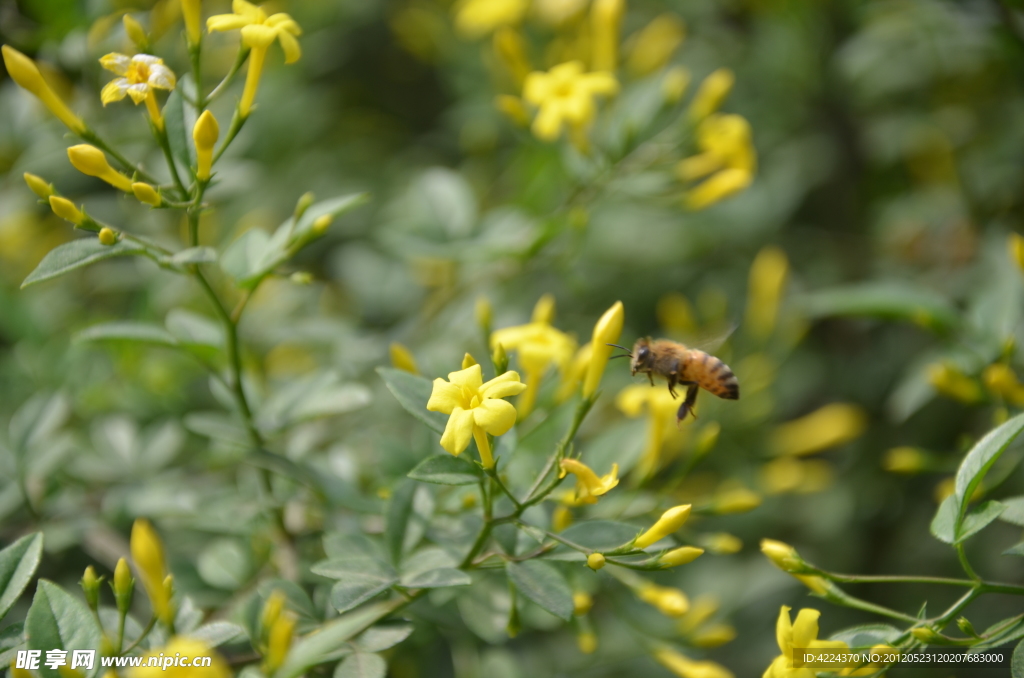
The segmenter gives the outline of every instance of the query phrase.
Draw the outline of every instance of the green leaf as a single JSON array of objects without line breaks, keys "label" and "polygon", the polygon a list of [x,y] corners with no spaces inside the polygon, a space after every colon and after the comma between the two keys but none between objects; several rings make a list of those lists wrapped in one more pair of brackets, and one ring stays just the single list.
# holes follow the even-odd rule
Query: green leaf
[{"label": "green leaf", "polygon": [[406,481],[402,483],[395,489],[388,505],[386,517],[385,542],[391,561],[397,565],[401,562],[405,543],[405,536],[408,524],[413,511],[413,504],[416,488],[415,483]]},{"label": "green leaf", "polygon": [[23,624],[19,623],[7,626],[0,631],[0,666],[9,666],[11,662],[15,660],[17,651],[25,648],[23,634]]},{"label": "green leaf", "polygon": [[987,472],[1024,428],[1024,414],[1019,414],[988,433],[967,453],[957,472],[954,497],[957,503],[957,528],[963,519],[970,499]]},{"label": "green leaf", "polygon": [[985,502],[977,507],[966,515],[961,523],[957,532],[956,543],[959,544],[983,529],[999,517],[999,516],[1005,509],[1005,505],[998,501],[991,500]]},{"label": "green leaf", "polygon": [[331,604],[340,613],[346,612],[354,608],[386,590],[398,582],[398,577],[385,571],[362,570],[350,572],[342,579],[336,582],[331,590]]},{"label": "green leaf", "polygon": [[257,590],[260,596],[265,600],[275,591],[283,593],[287,599],[289,608],[308,618],[313,619],[317,618],[317,611],[313,603],[304,589],[293,581],[277,578],[262,581]]},{"label": "green leaf", "polygon": [[574,609],[571,588],[559,570],[549,563],[536,560],[531,560],[520,563],[510,562],[506,563],[506,571],[515,588],[526,597],[547,611],[566,621],[571,619]]},{"label": "green leaf", "polygon": [[258,228],[252,228],[244,233],[230,244],[221,256],[220,261],[221,268],[231,277],[235,280],[238,286],[243,287],[242,281],[250,277],[256,269],[256,264],[264,255],[271,237],[264,231]]},{"label": "green leaf", "polygon": [[1011,674],[1012,678],[1024,678],[1024,641],[1020,641],[1015,648],[1012,655],[1011,664]]},{"label": "green leaf", "polygon": [[317,202],[310,206],[296,225],[292,236],[309,237],[314,222],[322,216],[327,215],[334,217],[358,207],[369,201],[370,196],[366,193],[357,193]]},{"label": "green leaf", "polygon": [[420,481],[445,485],[465,485],[476,484],[482,476],[480,469],[470,462],[458,458],[449,454],[444,454],[429,457],[416,466],[413,470],[408,473],[408,477]]},{"label": "green leaf", "polygon": [[455,568],[439,568],[417,573],[407,577],[402,577],[401,586],[408,588],[439,588],[459,586],[467,586],[472,583],[472,579],[468,573]]},{"label": "green leaf", "polygon": [[203,625],[188,633],[187,636],[203,641],[208,647],[215,647],[232,641],[242,639],[245,635],[245,629],[238,625],[230,622],[222,621],[217,621]]},{"label": "green leaf", "polygon": [[405,622],[390,622],[376,625],[367,630],[352,642],[360,652],[380,652],[390,648],[404,641],[414,630],[413,625]]},{"label": "green leaf", "polygon": [[386,662],[380,655],[363,652],[356,652],[345,658],[338,666],[334,674],[334,678],[384,678],[387,668]]},{"label": "green leaf", "polygon": [[0,620],[4,617],[21,595],[30,582],[38,567],[41,559],[43,545],[43,533],[34,533],[21,538],[0,551]]},{"label": "green leaf", "polygon": [[177,347],[178,343],[174,336],[158,325],[149,323],[134,321],[114,321],[91,326],[75,334],[73,338],[74,341],[130,341],[170,347]]},{"label": "green leaf", "polygon": [[424,423],[437,433],[442,434],[447,424],[448,416],[441,413],[428,411],[426,407],[432,391],[432,384],[430,380],[401,370],[383,367],[378,367],[377,372],[383,379],[386,385],[405,410]]},{"label": "green leaf", "polygon": [[169,311],[165,319],[165,324],[168,331],[180,345],[192,348],[202,348],[218,350],[225,345],[222,327],[218,323],[207,317],[181,308],[176,308]]},{"label": "green leaf", "polygon": [[214,248],[206,246],[194,247],[183,250],[169,257],[163,259],[168,263],[177,266],[184,266],[192,264],[196,264],[215,263],[218,258],[217,252]]},{"label": "green leaf", "polygon": [[[31,606],[26,616],[25,627],[28,648],[45,652],[52,649],[75,650],[97,650],[100,644],[101,632],[94,616],[85,604],[49,580],[40,580]],[[38,672],[45,678],[60,678],[58,671],[41,666]],[[99,670],[98,661],[93,673]]]},{"label": "green leaf", "polygon": [[397,578],[397,574],[391,566],[376,559],[362,554],[355,553],[348,557],[333,558],[316,563],[309,568],[312,573],[326,578],[339,580],[359,575],[365,572],[371,572],[379,575],[383,578]]},{"label": "green leaf", "polygon": [[852,648],[870,648],[880,644],[891,644],[902,634],[901,630],[889,624],[878,623],[854,626],[844,629],[833,634],[830,639],[842,641]]},{"label": "green leaf", "polygon": [[52,279],[86,266],[114,257],[144,255],[148,252],[142,245],[124,239],[110,246],[102,245],[96,237],[83,237],[61,245],[50,251],[22,283],[21,288]]},{"label": "green leaf", "polygon": [[330,558],[344,559],[358,555],[374,558],[383,558],[383,553],[379,545],[364,534],[353,534],[338,532],[327,532],[323,538],[323,546],[325,554]]},{"label": "green leaf", "polygon": [[957,504],[955,496],[951,495],[942,502],[931,523],[930,528],[931,534],[941,541],[948,544],[954,544],[956,537],[957,509]]},{"label": "green leaf", "polygon": [[[172,154],[176,160],[180,162],[183,167],[188,168],[193,164],[192,150],[189,140],[191,136],[191,125],[187,124],[185,114],[185,104],[182,91],[191,80],[185,75],[168,97],[163,110],[166,131]],[[188,174],[187,168],[184,174]]]},{"label": "green leaf", "polygon": [[1009,555],[1024,556],[1024,542],[1021,542],[1002,552],[1002,555]]},{"label": "green leaf", "polygon": [[804,296],[801,304],[805,312],[812,317],[847,316],[859,316],[908,321],[932,329],[948,330],[960,324],[960,315],[947,299],[929,290],[899,282],[872,282],[834,288],[820,291]]},{"label": "green leaf", "polygon": [[1005,522],[1020,526],[1024,526],[1024,496],[1018,496],[1001,500],[1006,507],[999,519]]},{"label": "green leaf", "polygon": [[324,624],[317,632],[308,635],[295,642],[282,665],[275,674],[275,678],[295,678],[304,673],[311,667],[321,663],[350,639],[393,612],[399,606],[405,604],[401,599],[375,604],[341,616]]},{"label": "green leaf", "polygon": [[237,541],[232,539],[222,539],[213,542],[200,553],[196,562],[196,568],[201,578],[208,584],[217,588],[229,590],[236,590],[244,586],[252,572],[252,564],[248,550]]},{"label": "green leaf", "polygon": [[325,371],[305,378],[297,379],[275,393],[262,405],[258,414],[259,426],[264,431],[275,431],[309,420],[343,414],[361,409],[370,404],[372,397],[368,388],[361,384],[342,381],[340,375],[333,371]]}]

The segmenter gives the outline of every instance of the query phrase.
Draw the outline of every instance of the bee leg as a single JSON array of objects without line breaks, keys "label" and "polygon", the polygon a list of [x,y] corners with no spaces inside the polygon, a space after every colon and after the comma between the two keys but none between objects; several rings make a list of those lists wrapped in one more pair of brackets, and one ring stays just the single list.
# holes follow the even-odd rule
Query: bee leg
[{"label": "bee leg", "polygon": [[693,384],[688,387],[686,396],[677,413],[677,428],[687,415],[692,415],[696,420],[696,415],[693,411],[698,393],[699,389],[699,385]]},{"label": "bee leg", "polygon": [[653,373],[649,371],[647,373],[649,378],[650,384],[653,388],[654,384],[653,377]]},{"label": "bee leg", "polygon": [[676,373],[670,373],[668,376],[668,391],[674,400],[677,396],[675,389],[677,382],[677,377]]}]

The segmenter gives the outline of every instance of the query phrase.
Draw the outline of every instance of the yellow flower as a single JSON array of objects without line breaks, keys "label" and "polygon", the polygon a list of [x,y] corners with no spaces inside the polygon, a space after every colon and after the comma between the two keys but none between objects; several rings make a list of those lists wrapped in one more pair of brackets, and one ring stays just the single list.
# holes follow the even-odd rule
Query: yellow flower
[{"label": "yellow flower", "polygon": [[988,366],[983,373],[983,380],[990,391],[1001,398],[1017,406],[1024,404],[1024,387],[1017,378],[1012,368],[1008,365],[1001,363],[997,363]]},{"label": "yellow flower", "polygon": [[285,610],[287,599],[284,593],[280,589],[275,589],[265,601],[260,617],[260,622],[263,638],[269,637],[272,628]]},{"label": "yellow flower", "polygon": [[694,633],[690,638],[690,642],[698,647],[707,648],[714,648],[728,643],[735,639],[737,634],[736,629],[731,625],[719,623],[711,625]]},{"label": "yellow flower", "polygon": [[634,546],[639,549],[643,549],[676,532],[687,520],[691,511],[691,505],[686,504],[674,507],[664,512],[654,525],[634,540]]},{"label": "yellow flower", "polygon": [[753,146],[750,125],[743,116],[718,114],[708,116],[699,123],[697,130],[697,145],[701,153],[683,160],[677,165],[677,173],[680,179],[687,182],[710,176],[707,180],[691,190],[687,198],[691,209],[702,209],[728,197],[745,188],[752,182],[756,166],[756,152]]},{"label": "yellow flower", "polygon": [[478,38],[488,34],[503,26],[518,24],[523,18],[529,6],[528,0],[463,0],[454,7],[455,17],[455,26],[458,32],[468,38]]},{"label": "yellow flower", "polygon": [[767,339],[774,330],[785,287],[789,267],[786,255],[779,247],[768,246],[762,249],[755,258],[750,269],[748,285],[748,301],[745,320],[748,331],[756,338],[762,340]]},{"label": "yellow flower", "polygon": [[451,415],[440,442],[446,451],[457,456],[468,447],[471,438],[476,441],[483,465],[488,468],[494,465],[487,434],[502,435],[514,425],[516,420],[516,408],[501,398],[519,394],[526,388],[515,371],[506,372],[486,383],[482,382],[482,370],[479,365],[448,374],[448,381],[438,378],[434,380],[432,392],[426,409]]},{"label": "yellow flower", "polygon": [[591,12],[591,26],[593,50],[593,70],[613,72],[617,68],[619,33],[625,9],[625,0],[594,0]]},{"label": "yellow flower", "polygon": [[679,436],[676,425],[676,414],[679,407],[679,401],[673,399],[667,389],[651,387],[647,385],[633,384],[620,391],[616,398],[616,407],[629,417],[639,417],[645,410],[648,417],[648,430],[644,451],[636,471],[639,478],[645,478],[658,469],[663,447],[668,436]]},{"label": "yellow flower", "polygon": [[592,344],[588,343],[579,348],[562,374],[561,382],[555,394],[555,402],[562,402],[572,396],[579,387],[588,371],[592,356]]},{"label": "yellow flower", "polygon": [[743,546],[742,540],[732,534],[722,532],[705,535],[701,541],[706,548],[713,553],[722,555],[733,554],[739,552]]},{"label": "yellow flower", "polygon": [[592,553],[588,555],[586,563],[589,568],[595,571],[602,569],[606,563],[606,559],[604,555],[600,553]]},{"label": "yellow flower", "polygon": [[55,190],[53,184],[47,182],[39,176],[26,172],[23,175],[25,182],[33,193],[43,200],[48,200],[50,196],[55,195]]},{"label": "yellow flower", "polygon": [[85,214],[74,205],[70,200],[56,195],[49,196],[49,203],[53,212],[59,217],[68,221],[77,226],[81,226],[86,218]]},{"label": "yellow flower", "polygon": [[539,19],[545,23],[555,26],[563,23],[581,12],[587,4],[589,0],[535,0],[532,9]]},{"label": "yellow flower", "polygon": [[176,87],[176,79],[174,73],[164,65],[163,60],[157,57],[145,54],[137,54],[131,57],[118,53],[109,53],[100,59],[101,65],[106,69],[122,77],[117,78],[108,83],[101,91],[101,100],[104,106],[113,101],[119,101],[129,96],[136,105],[144,101],[151,119],[158,129],[163,129],[163,121],[161,112],[155,96],[155,89],[172,90]]},{"label": "yellow flower", "polygon": [[396,342],[392,342],[389,347],[389,351],[391,363],[394,368],[408,372],[412,374],[419,374],[417,364],[414,357],[409,349],[401,343]]},{"label": "yellow flower", "polygon": [[125,175],[115,170],[109,163],[101,150],[88,144],[80,144],[70,147],[67,151],[70,162],[76,169],[84,174],[98,178],[123,191],[132,193],[132,181]]},{"label": "yellow flower", "polygon": [[202,26],[201,19],[201,0],[181,0],[181,8],[184,20],[186,31],[186,36],[189,44],[194,46],[199,44],[201,39]]},{"label": "yellow flower", "polygon": [[580,137],[596,116],[595,96],[612,95],[618,91],[618,84],[614,76],[606,72],[585,73],[583,62],[571,61],[556,66],[547,72],[536,71],[529,74],[524,82],[523,99],[539,108],[532,127],[534,135],[544,141],[555,141],[566,126],[579,136],[573,139],[579,145]]},{"label": "yellow flower", "polygon": [[301,58],[301,49],[297,39],[302,32],[298,24],[287,13],[276,13],[269,16],[259,7],[243,0],[232,0],[232,13],[212,16],[207,19],[207,30],[212,31],[226,31],[240,29],[242,44],[251,49],[249,56],[246,81],[238,108],[239,115],[244,119],[249,115],[256,95],[268,48],[275,41],[279,41],[285,56],[285,63],[292,64]]},{"label": "yellow flower", "polygon": [[262,664],[262,669],[266,675],[271,675],[283,662],[292,643],[297,619],[291,614],[286,612],[280,614],[270,626],[268,634],[267,649]]},{"label": "yellow flower", "polygon": [[[173,636],[165,647],[152,651],[143,656],[141,667],[128,669],[128,678],[231,678],[232,672],[224,660],[202,641],[184,636]],[[171,664],[179,654],[183,661],[185,658],[212,657],[211,665],[206,667],[175,666]],[[154,666],[146,666],[149,657],[158,657],[162,655],[166,668],[161,664]]]},{"label": "yellow flower", "polygon": [[636,76],[645,76],[665,66],[682,43],[686,33],[684,22],[674,14],[666,13],[657,17],[630,39],[632,45],[627,64],[630,71]]},{"label": "yellow flower", "polygon": [[1011,258],[1020,270],[1024,271],[1024,237],[1016,233],[1011,233],[1008,240],[1008,248]]},{"label": "yellow flower", "polygon": [[644,583],[637,591],[638,598],[655,607],[665,616],[676,618],[683,616],[689,610],[689,600],[681,590],[670,587],[663,587],[649,583]]},{"label": "yellow flower", "polygon": [[918,640],[926,644],[931,643],[938,639],[938,634],[930,628],[926,627],[917,627],[910,630],[911,635]]},{"label": "yellow flower", "polygon": [[758,507],[762,502],[761,495],[745,487],[736,486],[724,488],[717,493],[713,500],[713,510],[719,514],[735,514],[748,512]]},{"label": "yellow flower", "polygon": [[138,576],[149,598],[154,615],[166,624],[170,624],[174,617],[174,612],[167,580],[168,576],[165,569],[165,560],[162,542],[150,523],[144,519],[137,519],[133,525],[130,543],[131,554]]},{"label": "yellow flower", "polygon": [[777,641],[781,653],[767,669],[762,678],[816,678],[817,672],[811,668],[792,668],[793,648],[844,650],[848,649],[847,643],[840,641],[817,640],[819,611],[807,608],[801,609],[794,624],[790,617],[790,607],[782,605],[778,619],[776,631]]},{"label": "yellow flower", "polygon": [[210,111],[206,110],[198,118],[193,129],[193,139],[195,144],[197,159],[197,178],[201,181],[209,180],[211,173],[214,147],[219,137],[219,123]]},{"label": "yellow flower", "polygon": [[889,449],[883,459],[882,465],[885,470],[893,473],[914,474],[926,469],[928,465],[928,456],[920,449],[908,446],[901,446]]},{"label": "yellow flower", "polygon": [[735,77],[732,71],[726,68],[720,68],[708,75],[698,89],[691,104],[689,114],[691,119],[697,123],[718,110],[725,99],[731,91],[735,81]]},{"label": "yellow flower", "polygon": [[576,488],[576,501],[580,504],[596,504],[598,497],[603,495],[619,484],[617,464],[612,464],[611,472],[602,477],[598,477],[594,471],[581,462],[575,459],[563,459],[560,463],[562,477],[568,472],[575,475],[577,479]]},{"label": "yellow flower", "polygon": [[139,201],[143,203],[148,204],[154,207],[159,207],[162,203],[162,199],[158,191],[152,185],[142,182],[136,182],[131,184],[131,188],[132,192]]},{"label": "yellow flower", "polygon": [[805,416],[778,426],[771,436],[771,445],[776,454],[783,455],[799,456],[813,453],[848,442],[860,436],[866,427],[867,419],[862,409],[856,406],[842,403],[835,403],[825,406]]},{"label": "yellow flower", "polygon": [[542,378],[552,364],[564,373],[575,350],[575,343],[573,339],[550,325],[554,310],[554,301],[546,295],[537,304],[531,322],[525,325],[515,326],[498,330],[491,334],[491,346],[493,350],[499,346],[517,351],[519,363],[525,374],[526,389],[517,405],[520,420],[524,418],[532,411]]},{"label": "yellow flower", "polygon": [[688,546],[684,546],[669,551],[658,558],[658,564],[663,568],[669,568],[689,563],[696,559],[704,553],[704,549]]},{"label": "yellow flower", "polygon": [[592,334],[590,359],[582,390],[583,398],[590,398],[596,392],[613,349],[609,344],[617,343],[621,334],[624,322],[624,307],[621,301],[616,301],[601,317],[595,325]]},{"label": "yellow flower", "polygon": [[968,404],[974,403],[981,399],[982,395],[981,389],[976,381],[967,376],[954,365],[944,363],[940,364],[931,364],[927,369],[928,380],[939,393]]},{"label": "yellow flower", "polygon": [[577,616],[581,616],[587,614],[593,606],[593,599],[591,595],[584,591],[575,591],[573,594],[574,614]]},{"label": "yellow flower", "polygon": [[724,667],[710,660],[700,661],[693,660],[672,649],[662,648],[654,651],[654,659],[681,678],[734,678],[734,674]]},{"label": "yellow flower", "polygon": [[33,60],[17,50],[7,45],[3,45],[1,50],[6,69],[11,78],[21,87],[38,98],[49,111],[75,133],[81,133],[87,129],[85,123],[69,109],[67,105],[56,95],[43,78],[37,66]]}]

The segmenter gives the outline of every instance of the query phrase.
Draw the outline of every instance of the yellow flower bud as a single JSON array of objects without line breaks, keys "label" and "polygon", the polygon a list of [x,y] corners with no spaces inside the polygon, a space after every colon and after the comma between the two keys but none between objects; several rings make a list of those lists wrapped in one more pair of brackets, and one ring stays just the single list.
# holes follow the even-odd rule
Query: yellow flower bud
[{"label": "yellow flower bud", "polygon": [[684,97],[691,81],[691,76],[689,70],[681,66],[673,66],[665,75],[662,80],[661,87],[662,96],[665,102],[670,105],[675,105]]},{"label": "yellow flower bud", "polygon": [[149,51],[149,40],[145,31],[141,24],[129,14],[123,15],[123,25],[126,33],[129,38],[134,44],[138,51],[145,53]]},{"label": "yellow flower bud", "polygon": [[133,525],[130,543],[131,554],[138,576],[149,598],[153,612],[158,618],[167,623],[173,618],[172,608],[169,589],[166,585],[168,577],[165,568],[165,560],[162,542],[151,524],[146,519],[137,519]]},{"label": "yellow flower bud", "polygon": [[591,14],[592,47],[593,51],[592,64],[592,71],[616,71],[618,59],[618,48],[620,28],[625,10],[625,0],[595,0],[592,7]]},{"label": "yellow flower bud", "polygon": [[53,195],[49,197],[49,203],[53,212],[59,217],[79,226],[85,221],[85,215],[69,200],[59,196]]},{"label": "yellow flower bud", "polygon": [[292,643],[296,621],[293,615],[286,613],[278,617],[269,632],[267,647],[262,666],[264,673],[270,676],[282,664]]},{"label": "yellow flower bud", "polygon": [[402,344],[397,342],[392,342],[389,347],[390,356],[392,367],[414,374],[419,374],[418,367],[414,357],[409,349]]},{"label": "yellow flower bud", "polygon": [[737,633],[735,628],[728,624],[718,623],[709,626],[694,633],[689,639],[695,646],[705,648],[712,648],[721,646],[730,642],[736,638]]},{"label": "yellow flower bud", "polygon": [[677,506],[665,511],[654,525],[634,540],[634,546],[639,549],[643,549],[676,532],[687,520],[691,511],[691,504]]},{"label": "yellow flower bud", "polygon": [[265,638],[269,638],[271,630],[284,611],[287,598],[280,590],[274,590],[264,604],[261,614],[261,626],[262,632]]},{"label": "yellow flower bud", "polygon": [[707,535],[703,538],[702,542],[707,549],[713,553],[721,555],[733,554],[739,552],[743,546],[742,540],[731,534],[722,532]]},{"label": "yellow flower bud", "polygon": [[479,296],[476,300],[474,308],[474,313],[477,324],[485,334],[490,334],[493,320],[493,313],[491,305],[487,297],[483,296]]},{"label": "yellow flower bud", "polygon": [[825,406],[803,417],[778,426],[771,437],[771,444],[777,454],[799,456],[813,453],[848,442],[860,436],[867,424],[867,418],[861,407],[840,403],[835,403]]},{"label": "yellow flower bud", "polygon": [[1013,370],[1010,366],[1003,363],[995,363],[987,367],[983,374],[983,379],[987,388],[995,395],[1018,406],[1024,403],[1024,389]]},{"label": "yellow flower bud", "polygon": [[910,633],[918,640],[924,643],[932,643],[940,637],[933,629],[926,627],[917,627],[910,630]]},{"label": "yellow flower bud", "polygon": [[719,171],[689,191],[685,197],[685,206],[692,211],[698,211],[709,207],[744,190],[752,183],[753,175],[749,169],[733,168]]},{"label": "yellow flower bud", "polygon": [[201,16],[201,4],[200,0],[181,0],[181,8],[184,20],[187,40],[190,45],[195,46],[200,43],[202,27]]},{"label": "yellow flower bud", "polygon": [[605,566],[606,562],[605,556],[600,553],[590,553],[587,558],[587,566],[591,569],[595,571],[599,570]]},{"label": "yellow flower bud", "polygon": [[818,595],[826,595],[832,587],[831,582],[819,576],[813,575],[799,575],[792,575],[814,593]]},{"label": "yellow flower bud", "polygon": [[597,650],[598,642],[596,635],[591,631],[584,631],[577,636],[577,644],[581,653],[586,654],[591,654]]},{"label": "yellow flower bud", "polygon": [[333,215],[328,214],[324,214],[314,220],[312,227],[312,231],[315,235],[319,236],[324,234],[332,223],[334,218]]},{"label": "yellow flower bud", "polygon": [[162,198],[156,189],[149,184],[142,182],[136,182],[131,185],[132,191],[136,198],[141,202],[158,208],[162,203]]},{"label": "yellow flower bud", "polygon": [[688,546],[684,546],[669,551],[663,555],[658,560],[658,564],[663,568],[669,568],[689,563],[697,558],[704,553],[704,549]]},{"label": "yellow flower bud", "polygon": [[127,613],[131,605],[134,592],[134,582],[127,562],[124,558],[120,558],[117,563],[114,572],[113,589],[118,610],[123,613]]},{"label": "yellow flower bud", "polygon": [[466,369],[473,366],[478,364],[471,354],[467,352],[464,356],[462,363],[462,369]]},{"label": "yellow flower bud", "polygon": [[571,511],[567,506],[559,505],[554,510],[552,514],[552,530],[555,532],[561,532],[570,526],[573,522],[573,516]]},{"label": "yellow flower bud", "polygon": [[477,505],[477,496],[475,492],[468,492],[462,496],[461,504],[464,509],[470,509]]},{"label": "yellow flower bud", "polygon": [[132,193],[132,181],[125,175],[113,169],[108,162],[104,153],[96,147],[86,144],[79,144],[68,149],[68,156],[73,166],[84,174],[98,178],[123,191]]},{"label": "yellow flower bud", "polygon": [[198,118],[193,129],[193,139],[196,147],[197,165],[197,178],[201,181],[207,181],[211,174],[214,148],[219,137],[219,123],[210,111],[206,110]]},{"label": "yellow flower bud", "polygon": [[748,512],[758,507],[762,502],[761,495],[744,487],[738,487],[718,493],[713,502],[713,510],[719,514],[735,514]]},{"label": "yellow flower bud", "polygon": [[580,616],[587,614],[593,606],[593,599],[591,595],[584,591],[577,591],[573,593],[574,613],[575,615]]},{"label": "yellow flower bud", "polygon": [[928,467],[928,457],[922,450],[908,446],[902,446],[889,449],[883,459],[882,465],[885,470],[893,473],[914,474],[924,470]]},{"label": "yellow flower bud", "polygon": [[94,567],[90,565],[85,570],[82,578],[80,584],[89,607],[94,611],[98,610],[99,598],[99,587],[100,581],[96,574]]},{"label": "yellow flower bud", "polygon": [[724,667],[712,661],[697,661],[689,658],[676,651],[666,647],[656,650],[652,656],[661,664],[681,678],[734,678],[733,674]]},{"label": "yellow flower bud", "polygon": [[804,567],[804,562],[793,547],[780,541],[768,539],[763,539],[760,545],[761,551],[778,567],[784,571],[790,573],[798,571]]},{"label": "yellow flower bud", "polygon": [[74,132],[81,133],[87,129],[85,123],[67,107],[65,103],[56,95],[45,81],[34,61],[17,50],[7,45],[3,45],[2,54],[5,66],[8,73],[17,84],[34,95],[63,123]]},{"label": "yellow flower bud", "polygon": [[501,343],[497,343],[492,354],[492,361],[495,367],[497,374],[502,374],[507,371],[508,363],[508,357],[503,345]]},{"label": "yellow flower bud", "polygon": [[26,172],[22,176],[31,191],[43,200],[48,200],[50,196],[55,195],[53,184],[47,182],[39,176]]},{"label": "yellow flower bud", "polygon": [[582,390],[583,397],[589,398],[596,392],[613,349],[609,344],[617,343],[621,334],[624,322],[624,308],[621,301],[617,301],[614,305],[605,312],[595,325],[592,336],[591,347],[591,357]]},{"label": "yellow flower bud", "polygon": [[1009,237],[1008,242],[1008,248],[1011,258],[1020,270],[1024,271],[1024,237],[1016,233],[1012,233]]},{"label": "yellow flower bud", "polygon": [[305,192],[298,200],[294,212],[294,217],[297,222],[302,217],[315,200],[315,195],[311,192]]},{"label": "yellow flower bud", "polygon": [[111,246],[117,243],[118,237],[116,232],[108,227],[103,227],[99,232],[98,236],[100,243],[106,246]]},{"label": "yellow flower bud", "polygon": [[773,332],[784,292],[789,268],[788,260],[784,252],[778,247],[770,246],[762,249],[755,258],[751,266],[748,282],[748,301],[745,318],[746,328],[752,336],[760,340],[767,339]]},{"label": "yellow flower bud", "polygon": [[689,112],[690,119],[697,122],[718,110],[730,92],[735,82],[735,77],[732,71],[726,68],[720,68],[708,75],[701,84],[692,101]]},{"label": "yellow flower bud", "polygon": [[675,15],[667,13],[657,17],[630,39],[632,46],[628,59],[628,67],[634,76],[645,76],[665,66],[682,43],[686,32],[684,22]]},{"label": "yellow flower bud", "polygon": [[952,364],[931,364],[926,371],[929,381],[937,392],[967,404],[973,404],[982,398],[981,390],[976,381],[967,376]]},{"label": "yellow flower bud", "polygon": [[637,593],[639,598],[655,607],[666,616],[676,618],[683,616],[689,609],[689,600],[681,590],[670,587],[663,587],[652,584],[644,584]]}]

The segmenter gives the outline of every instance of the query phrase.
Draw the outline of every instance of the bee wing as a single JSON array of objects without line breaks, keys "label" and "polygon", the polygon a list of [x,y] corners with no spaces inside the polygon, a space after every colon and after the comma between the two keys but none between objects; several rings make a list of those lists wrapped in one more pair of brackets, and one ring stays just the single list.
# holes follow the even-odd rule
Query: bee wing
[{"label": "bee wing", "polygon": [[714,354],[727,342],[738,327],[739,324],[734,322],[724,329],[718,328],[710,328],[687,338],[684,342],[688,348],[699,350],[710,354]]}]

